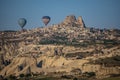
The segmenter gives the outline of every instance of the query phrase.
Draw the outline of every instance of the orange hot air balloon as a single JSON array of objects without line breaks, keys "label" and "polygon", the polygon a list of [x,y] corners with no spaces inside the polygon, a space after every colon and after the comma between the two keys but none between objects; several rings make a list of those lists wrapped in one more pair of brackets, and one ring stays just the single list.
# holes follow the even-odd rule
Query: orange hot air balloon
[{"label": "orange hot air balloon", "polygon": [[47,25],[50,21],[51,18],[48,16],[44,16],[43,15],[42,20],[45,25],[46,27]]}]

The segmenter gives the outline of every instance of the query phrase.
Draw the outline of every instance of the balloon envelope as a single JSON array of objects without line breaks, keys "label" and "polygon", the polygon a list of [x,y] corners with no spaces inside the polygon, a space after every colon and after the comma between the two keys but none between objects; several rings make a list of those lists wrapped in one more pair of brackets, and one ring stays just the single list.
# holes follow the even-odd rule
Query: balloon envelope
[{"label": "balloon envelope", "polygon": [[42,19],[43,23],[46,25],[49,23],[51,18],[48,16],[43,16]]},{"label": "balloon envelope", "polygon": [[18,21],[18,23],[22,29],[26,24],[27,22],[25,18],[20,18]]}]

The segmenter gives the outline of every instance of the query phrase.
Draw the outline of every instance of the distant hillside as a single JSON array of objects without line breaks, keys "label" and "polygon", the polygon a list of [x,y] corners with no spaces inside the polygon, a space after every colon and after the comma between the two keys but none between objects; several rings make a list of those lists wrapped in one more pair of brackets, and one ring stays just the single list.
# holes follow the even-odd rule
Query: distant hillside
[{"label": "distant hillside", "polygon": [[40,79],[41,76],[47,77],[52,76],[57,78],[58,79],[65,79],[67,80],[72,79],[76,79],[93,80],[100,79],[113,76],[114,75],[115,75],[119,76],[120,72],[119,66],[120,60],[118,59],[120,55],[120,30],[118,29],[99,29],[86,27],[84,22],[81,16],[76,19],[75,15],[71,15],[66,17],[64,21],[58,24],[55,24],[51,26],[41,28],[37,28],[29,30],[13,31],[9,30],[5,31],[0,31],[0,78],[15,78],[12,80],[15,80],[16,77],[22,80],[26,78],[29,79],[33,79],[37,78],[36,80]]}]

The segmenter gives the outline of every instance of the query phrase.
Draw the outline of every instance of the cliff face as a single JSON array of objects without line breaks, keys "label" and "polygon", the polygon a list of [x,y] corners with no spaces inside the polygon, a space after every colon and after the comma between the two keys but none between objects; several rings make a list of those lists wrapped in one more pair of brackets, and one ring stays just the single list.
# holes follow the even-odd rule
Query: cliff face
[{"label": "cliff face", "polygon": [[[78,17],[78,19],[73,15],[71,15],[66,17],[64,21],[62,23],[47,27],[42,28],[38,28],[30,30],[11,32],[0,32],[0,75],[2,75],[5,77],[11,75],[15,75],[17,76],[21,74],[47,74],[55,72],[64,72],[68,74],[71,74],[73,70],[79,69],[81,74],[85,72],[94,72],[99,76],[113,74],[120,74],[119,65],[115,66],[104,66],[102,62],[102,64],[98,64],[94,63],[94,62],[100,58],[101,59],[108,57],[120,56],[120,50],[119,52],[120,46],[119,44],[120,40],[120,36],[119,30],[103,30],[91,28],[86,28],[83,20],[82,17]],[[93,63],[89,63],[92,61]],[[100,70],[103,69],[105,70]]]}]

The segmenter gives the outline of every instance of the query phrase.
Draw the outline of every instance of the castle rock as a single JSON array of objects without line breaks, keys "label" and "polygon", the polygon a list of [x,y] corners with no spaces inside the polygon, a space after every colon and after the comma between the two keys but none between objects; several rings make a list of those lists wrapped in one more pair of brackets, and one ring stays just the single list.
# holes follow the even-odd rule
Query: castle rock
[{"label": "castle rock", "polygon": [[69,17],[68,15],[62,23],[64,25],[75,27],[85,28],[85,24],[81,16],[77,17],[79,18],[77,20],[76,17],[73,15],[69,15]]}]

